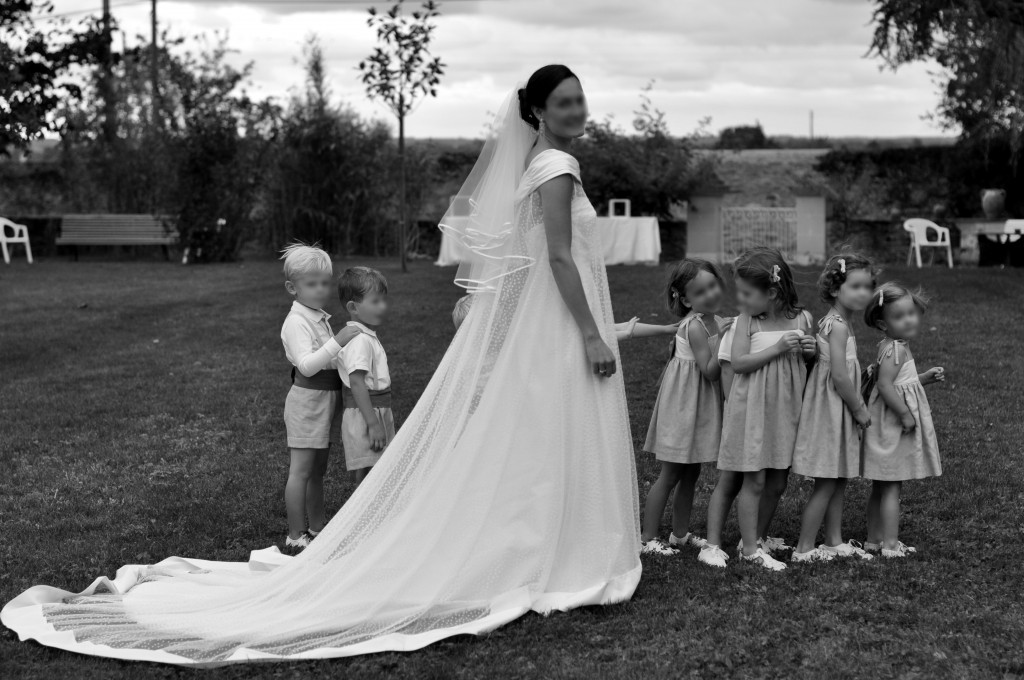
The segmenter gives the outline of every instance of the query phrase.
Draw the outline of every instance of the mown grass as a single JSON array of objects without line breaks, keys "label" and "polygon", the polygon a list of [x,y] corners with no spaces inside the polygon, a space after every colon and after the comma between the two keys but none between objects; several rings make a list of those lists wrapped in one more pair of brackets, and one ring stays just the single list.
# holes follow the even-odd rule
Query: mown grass
[{"label": "mown grass", "polygon": [[[409,654],[392,653],[323,662],[231,667],[205,672],[203,677],[610,677],[643,678],[706,677],[1018,677],[1024,674],[1024,607],[1021,602],[1024,483],[1021,334],[1024,329],[1024,273],[1018,270],[894,270],[883,275],[923,284],[935,297],[924,335],[913,347],[920,364],[946,366],[948,383],[929,389],[945,470],[943,478],[905,485],[903,537],[921,552],[900,563],[842,563],[792,568],[778,575],[738,566],[717,572],[698,565],[692,552],[672,559],[645,559],[644,577],[633,600],[624,605],[523,618],[483,638],[461,637]],[[277,333],[288,303],[274,262],[191,267],[149,262],[49,261],[0,269],[0,601],[36,583],[76,590],[125,563],[159,560],[172,554],[244,561],[250,549],[279,541],[285,529],[282,489],[287,467],[281,413],[289,376]],[[399,415],[408,413],[452,336],[449,312],[459,293],[450,283],[452,272],[419,263],[404,277],[388,263],[377,263],[392,282],[394,317],[381,334],[388,349]],[[148,678],[189,676],[197,671],[89,658],[21,642],[7,629],[0,636],[0,678]],[[625,344],[622,351],[635,443],[640,451],[668,343],[646,340]],[[669,321],[660,303],[661,271],[636,266],[609,270],[617,314]],[[809,484],[793,477],[773,532],[794,539]],[[849,537],[863,538],[865,482],[851,484],[845,523]],[[351,489],[336,465],[327,490],[330,509],[341,506]],[[714,474],[709,468],[700,483],[694,527],[701,532]],[[638,452],[641,497],[658,472],[652,457]],[[801,270],[801,295],[816,314],[824,310],[811,291],[815,271]],[[858,327],[862,358],[871,357],[875,335]],[[736,526],[730,522],[726,541],[736,543]]]}]

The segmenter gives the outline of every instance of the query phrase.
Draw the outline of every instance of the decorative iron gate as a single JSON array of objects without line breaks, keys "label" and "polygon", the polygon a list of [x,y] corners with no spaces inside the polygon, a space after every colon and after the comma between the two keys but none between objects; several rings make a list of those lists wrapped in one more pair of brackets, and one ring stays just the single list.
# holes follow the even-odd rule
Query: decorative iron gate
[{"label": "decorative iron gate", "polygon": [[730,259],[734,259],[747,249],[757,246],[777,248],[787,260],[793,258],[797,250],[797,212],[795,208],[743,207],[745,208],[721,208],[722,252]]}]

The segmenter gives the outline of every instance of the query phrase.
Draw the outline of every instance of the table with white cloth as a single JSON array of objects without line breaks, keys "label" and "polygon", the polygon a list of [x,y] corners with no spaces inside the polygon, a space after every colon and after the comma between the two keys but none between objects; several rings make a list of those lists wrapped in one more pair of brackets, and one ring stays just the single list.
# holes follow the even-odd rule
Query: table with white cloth
[{"label": "table with white cloth", "polygon": [[[635,264],[658,265],[661,253],[661,244],[658,220],[654,217],[626,217],[597,217],[596,227],[603,244],[605,264]],[[439,266],[452,266],[460,264],[468,255],[465,248],[457,239],[447,232],[443,232],[439,256],[435,263]],[[468,218],[463,217],[448,218],[451,226],[455,228],[463,227]]]}]

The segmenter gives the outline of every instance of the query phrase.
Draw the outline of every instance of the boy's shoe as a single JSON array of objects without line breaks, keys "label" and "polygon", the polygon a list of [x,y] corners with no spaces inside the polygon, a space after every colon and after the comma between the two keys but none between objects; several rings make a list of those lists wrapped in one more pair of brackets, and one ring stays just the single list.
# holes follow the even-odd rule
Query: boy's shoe
[{"label": "boy's shoe", "polygon": [[707,543],[706,539],[700,538],[695,535],[691,532],[689,532],[682,537],[678,537],[673,533],[671,532],[668,540],[669,546],[680,548],[689,545],[699,548],[703,548]]},{"label": "boy's shoe", "polygon": [[[757,539],[757,545],[768,553],[773,554],[782,551],[791,549],[791,547],[785,543],[784,539],[776,537],[768,537],[764,539]],[[738,552],[742,554],[743,548],[743,542],[741,537],[736,548]]]},{"label": "boy's shoe", "polygon": [[698,561],[704,564],[715,567],[725,568],[729,557],[726,552],[716,545],[710,544],[705,541],[705,545],[703,545],[698,555]]},{"label": "boy's shoe", "polygon": [[838,553],[826,551],[820,547],[818,548],[813,548],[807,552],[801,553],[794,551],[790,557],[791,562],[823,562],[832,561]]},{"label": "boy's shoe", "polygon": [[822,544],[818,545],[819,550],[823,550],[841,557],[855,557],[865,560],[872,560],[874,556],[867,552],[862,544],[852,539],[844,543],[834,546],[829,546]]},{"label": "boy's shoe", "polygon": [[653,538],[641,544],[641,554],[649,554],[665,556],[671,556],[679,554],[679,550],[668,545],[658,538]]},{"label": "boy's shoe", "polygon": [[741,552],[740,557],[741,561],[751,563],[773,571],[781,571],[787,568],[784,563],[772,557],[762,548],[759,548],[754,554],[749,556],[745,555]]},{"label": "boy's shoe", "polygon": [[305,533],[295,540],[290,537],[286,537],[285,544],[285,548],[292,551],[300,551],[307,547],[310,543],[310,537]]}]

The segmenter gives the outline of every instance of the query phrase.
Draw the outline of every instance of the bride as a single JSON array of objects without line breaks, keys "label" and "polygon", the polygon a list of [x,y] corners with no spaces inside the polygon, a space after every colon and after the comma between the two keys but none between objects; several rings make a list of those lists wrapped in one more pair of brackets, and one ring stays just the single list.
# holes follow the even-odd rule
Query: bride
[{"label": "bride", "polygon": [[584,192],[570,143],[583,133],[588,107],[578,78],[564,65],[539,68],[500,108],[493,131],[459,196],[472,207],[469,218],[446,215],[441,226],[471,253],[455,281],[473,294],[471,310],[417,404],[380,461],[322,533],[298,557],[286,558],[273,550],[255,551],[247,564],[171,558],[154,565],[129,565],[78,594],[43,586],[31,588],[4,606],[0,618],[22,638],[85,654],[187,665],[213,665],[249,661],[336,657],[391,650],[414,650],[451,635],[487,633],[531,610],[542,613],[629,600],[640,578],[638,508],[633,450],[622,378],[619,374],[608,286],[592,207]]}]

